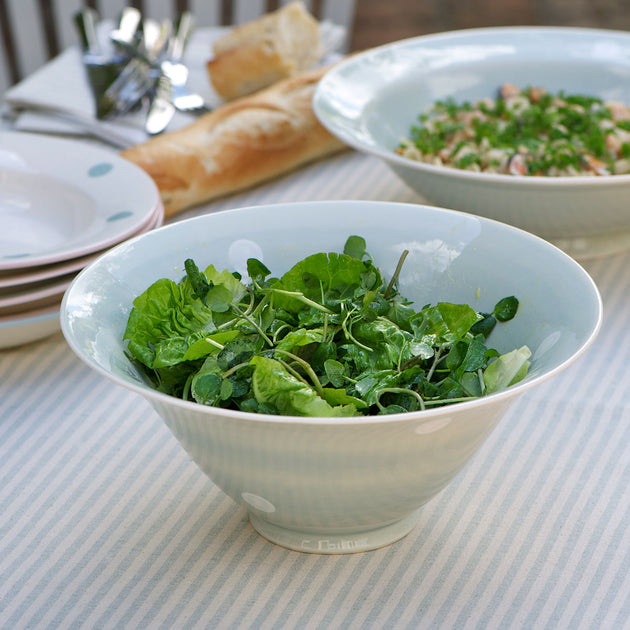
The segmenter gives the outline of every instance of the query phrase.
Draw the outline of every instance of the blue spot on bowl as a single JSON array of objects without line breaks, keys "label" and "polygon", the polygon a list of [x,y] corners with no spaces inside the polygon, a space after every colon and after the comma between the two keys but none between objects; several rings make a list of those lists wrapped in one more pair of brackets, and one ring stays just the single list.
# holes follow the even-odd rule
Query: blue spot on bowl
[{"label": "blue spot on bowl", "polygon": [[17,253],[19,254],[14,254],[4,255],[3,258],[8,259],[15,259],[27,257],[31,255],[30,253]]},{"label": "blue spot on bowl", "polygon": [[100,163],[96,164],[89,168],[88,173],[89,177],[99,177],[104,175],[108,173],[113,169],[113,165],[110,163]]},{"label": "blue spot on bowl", "polygon": [[133,215],[134,214],[130,211],[121,211],[107,218],[107,222],[111,222],[127,218]]}]

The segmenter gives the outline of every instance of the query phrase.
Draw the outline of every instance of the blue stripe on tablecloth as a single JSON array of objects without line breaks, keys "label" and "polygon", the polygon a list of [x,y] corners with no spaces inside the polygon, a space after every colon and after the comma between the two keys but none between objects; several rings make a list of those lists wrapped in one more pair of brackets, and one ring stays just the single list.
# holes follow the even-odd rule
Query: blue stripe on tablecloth
[{"label": "blue stripe on tablecloth", "polygon": [[[328,563],[323,562],[322,558],[315,559],[305,558],[299,562],[303,564],[302,573],[298,579],[293,571],[287,573],[282,582],[282,590],[270,601],[266,601],[252,621],[251,627],[271,625],[279,628],[281,623],[298,627],[297,619],[303,619],[305,615],[312,617],[313,609],[324,603],[331,592],[335,592],[333,585],[339,581],[339,576],[345,573],[344,569],[360,560],[356,558],[346,558],[340,562]],[[308,601],[305,606],[295,601],[300,592],[309,594]],[[321,586],[324,582],[330,584],[330,590],[322,601],[321,595]],[[292,624],[288,624],[292,612],[293,614]],[[334,579],[330,576],[334,574]],[[308,627],[305,623],[304,627]]]},{"label": "blue stripe on tablecloth", "polygon": [[[49,426],[40,420],[47,415],[47,410],[53,406],[61,411],[65,410],[69,395],[66,391],[50,391],[51,388],[36,387],[31,392],[15,391],[15,397],[20,400],[20,406],[15,408],[21,414],[32,414],[37,421],[33,423],[22,423],[16,418],[14,435],[4,435],[2,442],[7,451],[4,462],[8,472],[0,482],[5,492],[13,490],[7,498],[12,504],[12,511],[19,513],[26,509],[30,502],[29,497],[24,498],[24,506],[16,511],[14,500],[20,496],[22,490],[18,484],[22,482],[26,483],[33,476],[44,467],[45,471],[50,471],[59,455],[61,449],[70,450],[69,440],[78,429],[73,424],[63,422],[54,426]],[[26,374],[33,374],[32,366],[26,364],[24,373],[15,372],[19,379],[26,378]],[[42,478],[36,494],[44,493],[49,480]],[[75,408],[71,403],[68,407],[68,413],[73,412]],[[40,381],[40,375],[35,373],[35,380]],[[51,357],[51,364],[55,361],[56,354]],[[66,356],[65,349],[60,348]]]},{"label": "blue stripe on tablecloth", "polygon": [[[252,530],[245,527],[243,519],[239,517],[240,527],[234,527],[234,523],[231,531],[227,534],[217,552],[222,560],[229,557],[227,565],[216,565],[212,563],[206,566],[197,566],[194,575],[199,579],[205,580],[208,587],[202,592],[198,592],[198,587],[191,583],[194,597],[189,601],[187,607],[179,610],[180,614],[184,613],[187,624],[206,623],[215,615],[221,604],[221,598],[227,598],[231,592],[237,597],[238,592],[235,588],[235,577],[241,570],[246,570],[248,563],[246,559],[251,551],[258,546],[258,538]],[[144,619],[138,620],[141,626],[145,625],[147,619],[155,618],[161,607],[160,602],[156,601],[153,610],[148,609]],[[204,544],[198,546],[196,558],[190,558],[193,562],[203,557]],[[180,574],[182,578],[187,575],[185,571]],[[156,618],[161,618],[161,614]]]},{"label": "blue stripe on tablecloth", "polygon": [[[32,518],[30,524],[34,531],[36,539],[48,532],[46,545],[38,545],[36,557],[31,549],[27,549],[11,568],[14,581],[19,574],[21,580],[15,584],[17,588],[27,587],[35,596],[28,598],[27,605],[19,614],[30,613],[30,623],[38,622],[38,616],[48,612],[54,601],[47,600],[33,609],[46,591],[45,586],[52,579],[61,575],[64,564],[76,559],[76,555],[90,536],[94,536],[102,522],[107,522],[112,510],[129,489],[122,479],[134,479],[139,470],[159,454],[161,445],[156,440],[153,449],[142,459],[135,453],[137,444],[132,438],[148,441],[152,440],[152,432],[147,428],[144,435],[137,433],[137,428],[130,424],[125,432],[119,433],[114,444],[94,442],[91,448],[80,457],[72,468],[68,468],[61,479],[48,479],[51,488],[66,494],[62,503],[56,492],[49,492],[47,499]],[[117,486],[110,485],[117,475],[113,471],[99,479],[98,474],[108,470],[112,465],[99,455],[100,450],[108,447],[118,454],[128,455],[129,463],[135,462],[135,466],[122,465],[120,469],[121,483]],[[109,529],[99,537],[100,544],[93,548],[93,552],[99,552],[119,522],[109,521]],[[69,526],[68,530],[61,530],[51,537],[49,532],[58,530],[58,522],[65,523],[72,519],[81,524],[81,528]],[[128,408],[112,405],[120,417],[129,417],[133,410],[129,407],[135,402],[127,398]],[[66,590],[76,575],[72,575],[59,585]],[[42,576],[40,567],[43,560],[48,560],[49,567]],[[60,556],[57,552],[70,538],[71,543]],[[85,506],[99,506],[97,511],[86,513]],[[45,497],[46,488],[39,486],[38,490]],[[86,565],[79,561],[78,565],[82,568]],[[109,412],[108,405],[102,412]],[[109,494],[109,499],[101,502]]]},{"label": "blue stripe on tablecloth", "polygon": [[[17,353],[10,353],[16,357],[2,374],[3,393],[1,402],[2,406],[0,437],[4,442],[9,434],[18,446],[26,439],[30,444],[33,440],[32,431],[36,430],[40,436],[45,433],[45,427],[39,425],[40,415],[45,413],[55,401],[64,396],[65,392],[56,390],[55,384],[44,385],[47,372],[65,372],[65,366],[76,360],[63,349],[53,353],[32,353],[21,355]],[[31,391],[25,390],[23,384],[27,378],[29,382],[36,382],[36,388]],[[5,419],[12,416],[14,419],[13,423]],[[10,451],[7,455],[12,456]]]},{"label": "blue stripe on tablecloth", "polygon": [[[291,553],[278,553],[269,545],[260,546],[254,532],[246,541],[247,549],[252,549],[251,559],[247,559],[246,555],[241,555],[241,561],[247,564],[246,568],[232,584],[232,592],[237,594],[237,598],[232,598],[224,591],[222,600],[213,606],[211,593],[207,593],[205,597],[195,608],[191,620],[195,620],[200,624],[205,622],[209,625],[221,625],[221,619],[230,619],[229,624],[225,624],[226,628],[231,627],[252,627],[244,624],[244,619],[255,612],[255,605],[260,602],[271,604],[276,601],[279,588],[275,580],[276,576],[283,575],[293,578],[298,569],[291,560]],[[183,616],[185,611],[181,609],[177,611],[180,620]],[[246,550],[241,548],[241,554]],[[256,586],[252,590],[249,586]],[[174,621],[178,618],[172,617]]]},{"label": "blue stripe on tablecloth", "polygon": [[[554,591],[558,589],[564,566],[572,564],[577,575],[588,575],[593,573],[589,570],[599,557],[597,550],[602,541],[592,538],[585,540],[580,539],[588,522],[593,520],[593,514],[609,528],[614,521],[614,516],[619,506],[606,497],[611,480],[618,479],[617,475],[623,461],[623,440],[630,438],[630,427],[622,421],[622,411],[620,407],[608,418],[603,418],[596,413],[590,418],[593,422],[604,426],[598,441],[593,440],[590,459],[585,463],[579,476],[579,480],[566,500],[567,523],[561,523],[556,526],[566,528],[562,534],[567,540],[562,552],[557,554],[558,559],[553,571],[549,575],[548,581],[555,586]],[[548,627],[558,627],[566,611],[567,605],[578,589],[573,585],[566,585],[555,598],[556,603],[547,622]],[[617,555],[619,550],[609,546],[606,550],[602,550],[602,557],[599,562],[605,561],[608,566],[613,566],[621,556]],[[598,466],[603,451],[611,454],[606,466]],[[592,581],[588,584],[584,584],[581,591],[588,592],[593,590],[596,583]],[[624,477],[628,478],[630,463],[626,463]],[[580,500],[579,492],[584,492],[584,497]],[[592,438],[597,437],[597,431],[593,431]],[[587,617],[584,612],[579,618]]]},{"label": "blue stripe on tablecloth", "polygon": [[[367,601],[375,580],[383,576],[383,571],[389,563],[384,560],[388,557],[387,550],[381,550],[375,554],[364,554],[360,557],[352,558],[352,562],[339,563],[339,569],[334,575],[322,580],[313,595],[313,607],[302,614],[296,623],[301,627],[307,627],[310,622],[314,622],[314,627],[322,628],[335,627],[340,620],[334,616],[345,610],[348,593],[344,591],[344,584],[359,585],[367,579],[368,584],[357,593],[356,599],[361,602]],[[360,613],[358,609],[354,608],[355,615]],[[360,620],[355,616],[355,623]],[[319,619],[319,623],[315,623],[315,619]],[[315,616],[319,610],[319,616]],[[362,595],[367,591],[366,596]],[[353,610],[351,606],[349,610]]]},{"label": "blue stripe on tablecloth", "polygon": [[[16,432],[15,439],[4,441],[9,452],[5,463],[8,468],[7,478],[1,481],[6,492],[18,493],[8,495],[9,500],[17,498],[21,492],[20,483],[27,483],[31,477],[39,479],[39,491],[44,492],[51,480],[44,475],[53,474],[64,455],[73,456],[75,447],[73,440],[76,433],[88,430],[64,421],[54,426],[49,426],[41,420],[39,426],[26,425],[20,428],[28,432],[25,436],[22,431]],[[108,390],[98,384],[91,394],[78,401],[76,405],[65,406],[69,396],[61,392],[50,392],[37,390],[32,393],[36,399],[32,405],[23,405],[19,413],[32,413],[37,417],[45,417],[47,407],[53,405],[61,412],[67,411],[69,417],[75,414],[82,402],[92,400],[93,404],[99,404],[99,395]],[[29,505],[28,497],[24,497],[25,508]],[[48,403],[40,403],[44,399]],[[95,445],[95,452],[99,449]]]},{"label": "blue stripe on tablecloth", "polygon": [[[98,622],[108,623],[115,620],[124,627],[124,622],[119,619],[136,614],[144,609],[146,600],[146,590],[149,584],[157,586],[170,568],[164,557],[169,548],[176,547],[169,555],[177,554],[177,547],[184,539],[190,541],[195,534],[191,529],[195,524],[202,526],[207,513],[203,489],[209,490],[207,484],[200,484],[196,472],[188,463],[175,456],[176,467],[172,469],[164,468],[165,479],[155,478],[152,485],[150,476],[136,492],[127,506],[123,506],[120,518],[125,520],[124,525],[129,531],[137,532],[135,544],[127,544],[122,548],[112,550],[112,558],[108,567],[110,578],[104,581],[94,571],[92,577],[95,587],[89,603],[95,607],[94,616]],[[181,480],[187,490],[191,489],[191,479],[196,481],[197,489],[196,498],[201,500],[182,505],[178,496],[170,497],[164,491],[168,486],[168,478]],[[113,602],[107,607],[104,593],[118,592],[118,606]],[[140,510],[134,510],[133,499],[149,498]],[[162,539],[154,540],[157,530],[163,523],[170,524],[169,528],[159,530]],[[118,583],[116,575],[127,576],[128,585]],[[214,490],[214,500],[220,502],[225,499]],[[135,578],[139,579],[138,586],[133,582]],[[204,514],[198,514],[200,507]],[[140,551],[142,562],[138,561]]]},{"label": "blue stripe on tablecloth", "polygon": [[[215,565],[212,561],[204,567],[199,567],[200,559],[204,558],[203,552],[210,544],[213,538],[226,528],[231,528],[232,533],[225,542],[224,553],[228,553],[230,547],[240,534],[237,520],[242,521],[242,516],[236,516],[236,506],[215,489],[208,494],[208,487],[202,487],[187,509],[170,529],[166,538],[170,543],[168,547],[169,554],[157,548],[153,560],[156,566],[146,563],[140,575],[146,575],[148,579],[139,581],[139,585],[134,588],[123,612],[117,611],[113,603],[101,616],[100,620],[105,621],[111,616],[122,627],[145,627],[152,624],[152,620],[170,617],[189,607],[199,587],[193,580],[199,580],[207,585],[207,579]],[[187,583],[189,587],[183,594],[178,602],[171,602],[172,607],[167,615],[162,609],[167,602],[171,591]],[[204,526],[212,512],[218,517],[214,525],[202,538],[198,538],[198,533],[205,530]],[[191,548],[190,542],[198,539],[197,546]],[[173,567],[180,569],[172,575]],[[177,509],[177,505],[172,505],[172,510]]]},{"label": "blue stripe on tablecloth", "polygon": [[[606,525],[600,530],[605,543],[598,539],[589,538],[582,556],[592,562],[588,564],[597,565],[592,568],[585,562],[581,562],[576,569],[586,576],[586,570],[591,569],[588,574],[592,577],[589,582],[582,590],[582,597],[575,602],[575,610],[567,621],[567,627],[577,627],[584,619],[589,619],[593,626],[616,628],[623,628],[630,618],[630,599],[627,595],[630,591],[630,539],[628,535],[628,524],[630,520],[630,495],[623,501],[609,499],[604,509],[598,512],[597,520]],[[628,461],[618,479],[625,479],[626,487],[630,487],[630,463]],[[567,601],[571,597],[576,600],[575,593],[565,587],[564,595]],[[611,575],[611,567],[618,565],[618,569],[606,584],[606,574]],[[603,591],[600,597],[590,598],[590,593],[598,594],[598,591]],[[616,616],[610,614],[616,607],[620,610]],[[625,545],[612,543],[625,540]],[[593,602],[599,602],[599,606],[593,606]]]},{"label": "blue stripe on tablecloth", "polygon": [[[254,568],[258,571],[250,576],[250,589],[244,590],[247,585],[240,583],[239,597],[234,600],[233,605],[239,606],[230,617],[229,627],[268,627],[274,618],[272,614],[282,597],[287,594],[301,572],[312,560],[303,555],[290,552],[269,549],[270,553],[261,560],[257,558],[260,564]],[[198,609],[196,613],[198,617],[203,611]],[[250,619],[246,626],[243,620],[246,618]],[[213,615],[216,620],[216,610],[213,610]],[[257,588],[251,588],[255,583]]]},{"label": "blue stripe on tablecloth", "polygon": [[[535,505],[539,515],[534,529],[530,530],[530,536],[522,541],[519,551],[512,563],[512,571],[506,575],[507,583],[514,579],[527,559],[531,569],[518,581],[523,585],[510,597],[511,607],[502,615],[493,620],[500,626],[510,627],[523,612],[535,602],[535,606],[525,619],[525,627],[534,627],[538,615],[544,605],[545,600],[554,584],[554,573],[548,576],[545,584],[539,583],[537,572],[548,556],[552,553],[556,556],[571,555],[573,546],[568,532],[563,529],[567,526],[568,513],[573,509],[573,501],[581,491],[584,478],[588,471],[581,473],[579,487],[577,483],[572,493],[567,496],[563,505],[558,505],[558,498],[562,499],[562,484],[564,479],[573,474],[573,463],[568,456],[583,453],[592,437],[591,425],[597,410],[591,410],[590,415],[575,419],[579,422],[571,422],[570,415],[580,410],[574,409],[566,415],[564,432],[558,438],[547,464],[541,469],[537,481],[523,500],[521,512],[513,522],[514,530],[507,533],[506,538],[514,535],[519,525],[518,516],[524,516],[530,505]],[[550,514],[556,516],[551,527],[548,523],[544,530],[550,533],[545,541],[535,546],[537,536],[544,522],[551,518]],[[492,622],[494,610],[488,610],[480,620],[481,627]],[[552,483],[543,502],[536,496],[543,487],[549,484],[548,476]],[[532,597],[529,590],[538,585],[538,598]],[[563,543],[570,546],[563,555],[558,546]],[[571,437],[581,434],[579,441],[571,446]],[[554,462],[557,462],[558,472],[552,476]],[[567,566],[563,563],[555,565],[556,569]],[[600,441],[605,442],[607,436],[603,435]],[[539,546],[536,556],[531,554]],[[597,457],[596,451],[592,457]]]},{"label": "blue stripe on tablecloth", "polygon": [[[627,596],[630,591],[630,541],[627,540],[628,536],[628,522],[630,518],[626,511],[625,523],[620,520],[613,534],[620,539],[625,537],[626,541],[624,547],[626,551],[617,573],[612,579],[607,593],[605,593],[595,617],[596,619],[607,616],[610,617],[609,623],[611,628],[621,628],[629,623],[630,617],[630,597]],[[604,615],[608,611],[613,610],[618,607],[618,611],[616,615]],[[598,577],[602,574],[598,571],[594,577]],[[580,620],[576,614],[573,619]]]},{"label": "blue stripe on tablecloth", "polygon": [[[283,578],[284,586],[282,590],[276,588],[276,593],[269,603],[272,604],[258,614],[251,627],[264,627],[272,622],[274,627],[287,627],[290,617],[299,611],[307,610],[313,604],[312,593],[311,589],[314,581],[322,578],[322,574],[330,576],[330,571],[338,567],[340,563],[326,563],[325,558],[322,556],[300,559],[296,557],[291,563],[287,575]],[[216,624],[221,618],[220,612],[226,612],[218,610],[214,616],[209,618],[210,622]],[[239,627],[235,619],[230,627]],[[298,601],[306,594],[305,602]],[[291,628],[296,624],[294,619]],[[274,618],[269,618],[272,613]]]},{"label": "blue stripe on tablecloth", "polygon": [[[476,506],[476,510],[463,533],[457,546],[454,547],[443,571],[440,582],[448,577],[448,567],[455,567],[459,558],[474,539],[474,531],[483,520],[486,513],[491,512],[495,517],[484,524],[484,534],[479,538],[476,548],[468,550],[465,556],[469,558],[465,566],[461,568],[457,580],[452,575],[451,580],[456,588],[465,588],[467,584],[472,584],[473,574],[475,587],[469,595],[468,600],[469,606],[462,608],[456,622],[462,626],[472,615],[471,608],[474,602],[482,601],[487,590],[491,585],[502,562],[509,543],[513,542],[515,531],[521,526],[523,514],[515,513],[512,518],[511,514],[517,497],[527,490],[530,495],[540,493],[540,479],[533,481],[528,474],[539,457],[541,448],[553,438],[553,434],[543,431],[537,426],[531,433],[522,432],[519,440],[509,434],[509,440],[501,449],[501,453],[507,446],[501,468],[482,473],[485,477],[491,474],[493,479],[484,502]],[[446,600],[436,612],[436,619],[442,619],[450,616],[452,602]],[[543,410],[543,405],[539,404],[528,411],[537,417]],[[504,493],[506,480],[508,480],[512,492]],[[511,416],[518,418],[521,412],[517,409]],[[539,433],[536,442],[532,442],[533,435]],[[527,503],[520,510],[529,510]],[[485,566],[485,571],[480,575],[480,568]],[[500,598],[494,598],[493,602],[501,602]],[[493,556],[488,554],[492,548]]]},{"label": "blue stripe on tablecloth", "polygon": [[[142,510],[134,509],[137,499],[150,493],[159,501],[167,500],[159,491],[167,486],[167,481],[160,482],[160,478],[147,477],[144,483],[136,488],[127,501],[119,506],[115,504],[129,493],[122,485],[111,497],[100,513],[94,515],[94,521],[89,528],[94,533],[100,531],[99,535],[88,538],[83,536],[78,539],[80,558],[75,562],[84,569],[78,583],[77,576],[67,585],[68,593],[63,603],[63,607],[54,619],[55,626],[61,627],[68,621],[67,617],[84,597],[84,590],[87,586],[94,591],[91,597],[85,604],[86,609],[94,612],[104,600],[105,593],[119,590],[118,575],[142,575],[142,567],[138,568],[133,567],[133,561],[137,556],[127,538],[117,538],[115,544],[111,545],[112,534],[125,523],[125,531],[136,532],[150,540],[151,528],[143,527],[151,513],[158,506],[145,505]],[[122,470],[124,474],[131,476],[150,461],[154,460],[167,477],[184,475],[188,467],[185,462],[180,462],[169,468],[170,453],[164,451],[163,445],[157,440],[143,458],[138,460],[136,469]],[[126,552],[128,554],[115,564],[109,558],[110,554],[118,558]],[[97,529],[102,519],[107,519],[107,528]],[[108,580],[102,580],[104,569],[109,569],[110,573]],[[91,558],[98,557],[99,553],[104,556],[98,563],[90,562]],[[53,602],[43,602],[41,607],[44,612]],[[98,618],[94,625],[100,626]],[[149,556],[148,549],[143,550]]]}]

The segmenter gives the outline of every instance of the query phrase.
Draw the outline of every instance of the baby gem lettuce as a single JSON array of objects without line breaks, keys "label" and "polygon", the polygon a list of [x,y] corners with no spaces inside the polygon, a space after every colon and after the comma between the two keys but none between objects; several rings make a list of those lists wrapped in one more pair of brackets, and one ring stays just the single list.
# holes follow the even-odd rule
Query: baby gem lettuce
[{"label": "baby gem lettuce", "polygon": [[386,414],[426,409],[488,395],[514,384],[527,374],[531,352],[524,346],[502,355],[485,344],[494,326],[515,317],[519,301],[513,296],[502,299],[490,313],[479,313],[467,304],[436,303],[417,310],[397,290],[397,280],[408,251],[402,255],[393,277],[386,283],[367,251],[363,237],[350,236],[342,253],[318,253],[305,258],[278,279],[257,259],[248,259],[247,267],[250,283],[244,285],[239,274],[209,266],[202,272],[191,258],[185,261],[186,275],[178,282],[161,278],[135,299],[124,334],[129,355],[156,390],[197,403],[252,412],[298,416],[333,417]]}]

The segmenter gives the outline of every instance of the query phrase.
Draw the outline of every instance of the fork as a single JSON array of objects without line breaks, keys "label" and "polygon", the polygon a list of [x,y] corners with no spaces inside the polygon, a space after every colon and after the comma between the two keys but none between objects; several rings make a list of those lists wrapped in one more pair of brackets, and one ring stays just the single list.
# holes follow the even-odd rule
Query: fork
[{"label": "fork", "polygon": [[192,92],[186,85],[188,77],[188,67],[181,62],[166,60],[161,64],[161,72],[169,79],[171,86],[171,102],[178,111],[183,112],[210,112],[212,108],[207,105],[203,97],[199,94]]},{"label": "fork", "polygon": [[189,39],[194,29],[194,22],[191,13],[185,12],[179,16],[176,27],[175,34],[172,39],[166,57],[160,64],[160,72],[170,81],[171,93],[171,102],[176,109],[183,112],[195,112],[210,111],[202,96],[191,91],[187,86],[189,72],[188,68],[182,61],[185,49]]},{"label": "fork", "polygon": [[153,65],[163,52],[169,40],[170,34],[170,23],[165,20],[158,25],[146,24],[143,54],[132,58],[125,66],[122,71],[105,92],[101,101],[99,110],[103,112],[103,118],[127,113],[133,109],[136,105],[150,90],[155,83],[156,79]]}]

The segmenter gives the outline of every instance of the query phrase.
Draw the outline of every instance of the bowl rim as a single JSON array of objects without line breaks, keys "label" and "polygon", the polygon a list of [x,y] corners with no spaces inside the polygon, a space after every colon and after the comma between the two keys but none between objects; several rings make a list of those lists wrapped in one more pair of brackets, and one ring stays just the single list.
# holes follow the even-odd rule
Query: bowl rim
[{"label": "bowl rim", "polygon": [[[443,416],[490,405],[516,396],[544,382],[567,368],[586,352],[598,336],[603,320],[603,301],[596,283],[587,271],[576,260],[548,241],[524,230],[491,218],[476,216],[462,211],[428,205],[394,201],[338,200],[312,200],[276,203],[225,209],[209,214],[204,214],[167,224],[146,233],[138,235],[110,249],[89,264],[77,274],[62,298],[59,314],[61,332],[69,346],[82,362],[112,382],[138,394],[147,400],[210,416],[219,416],[225,419],[245,421],[268,424],[294,424],[311,426],[334,425],[341,427],[362,424],[400,423],[411,422],[425,424]],[[157,391],[147,384],[142,385],[123,378],[109,371],[88,356],[73,337],[68,316],[68,305],[76,284],[104,259],[114,257],[131,243],[152,238],[152,233],[165,232],[178,226],[206,221],[212,216],[233,213],[259,211],[267,207],[292,207],[322,205],[362,205],[366,204],[415,207],[437,212],[472,217],[483,223],[497,224],[503,229],[520,234],[524,238],[535,241],[541,246],[552,250],[574,268],[591,287],[596,311],[596,321],[588,336],[572,354],[552,369],[490,395],[437,408],[392,414],[368,416],[334,417],[289,416],[272,414],[261,414],[205,405],[182,399]]]},{"label": "bowl rim", "polygon": [[[328,117],[322,110],[322,102],[329,106],[331,102],[323,94],[328,83],[349,68],[361,64],[366,60],[381,58],[388,53],[417,43],[454,40],[459,37],[476,36],[482,38],[489,34],[530,33],[551,35],[555,32],[581,37],[598,35],[626,40],[630,49],[630,32],[612,29],[584,27],[543,25],[541,26],[502,26],[459,29],[410,37],[383,44],[354,54],[338,62],[328,70],[318,83],[313,96],[313,110],[320,123],[331,133],[355,149],[378,157],[388,162],[417,171],[459,179],[488,182],[507,187],[533,186],[562,187],[579,185],[588,187],[607,186],[627,186],[630,182],[630,173],[601,176],[550,176],[540,175],[518,176],[507,174],[479,172],[452,167],[435,165],[406,158],[382,147],[380,143],[365,143],[353,133],[347,130],[352,128],[338,125],[338,119],[346,120],[338,108],[334,108],[337,117]],[[362,104],[362,110],[358,120],[362,118],[367,104],[372,101],[373,96]]]}]

